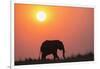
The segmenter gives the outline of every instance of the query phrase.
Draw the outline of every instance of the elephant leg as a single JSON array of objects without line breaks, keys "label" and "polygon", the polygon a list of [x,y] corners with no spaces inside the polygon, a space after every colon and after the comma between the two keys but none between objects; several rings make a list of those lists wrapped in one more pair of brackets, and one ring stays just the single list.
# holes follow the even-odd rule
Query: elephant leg
[{"label": "elephant leg", "polygon": [[55,61],[56,59],[59,60],[59,58],[57,54],[58,53],[53,53],[54,59]]},{"label": "elephant leg", "polygon": [[42,60],[46,60],[46,54],[42,53]]}]

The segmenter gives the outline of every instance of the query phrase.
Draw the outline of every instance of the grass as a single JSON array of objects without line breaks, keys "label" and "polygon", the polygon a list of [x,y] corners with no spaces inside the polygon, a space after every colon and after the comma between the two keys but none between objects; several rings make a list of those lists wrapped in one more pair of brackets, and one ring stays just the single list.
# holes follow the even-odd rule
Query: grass
[{"label": "grass", "polygon": [[15,61],[15,65],[25,65],[38,64],[43,64],[52,63],[56,63],[69,62],[74,62],[87,61],[93,61],[94,59],[94,54],[93,53],[89,53],[84,55],[80,55],[69,57],[65,58],[67,59],[54,60],[50,59],[52,60],[48,59],[44,60],[36,59],[29,58],[24,60],[25,61],[19,60],[20,61]]}]

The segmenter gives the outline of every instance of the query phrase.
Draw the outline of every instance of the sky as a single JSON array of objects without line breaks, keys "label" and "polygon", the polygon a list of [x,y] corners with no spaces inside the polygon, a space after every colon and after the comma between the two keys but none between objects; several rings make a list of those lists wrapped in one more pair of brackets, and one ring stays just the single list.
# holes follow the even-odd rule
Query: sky
[{"label": "sky", "polygon": [[[92,8],[73,7],[67,6],[49,6],[43,5],[25,4],[20,4],[16,3],[14,7],[14,36],[15,56],[15,60],[24,60],[26,58],[32,58],[37,59],[39,58],[40,48],[42,43],[46,40],[59,40],[63,42],[65,49],[65,53],[66,57],[69,57],[74,56],[79,54],[83,55],[88,53],[90,52],[94,52],[94,9]],[[41,11],[45,12],[46,18],[43,22],[39,21],[36,16],[37,16],[38,11],[39,12]],[[61,58],[62,58],[61,54],[62,52],[58,50],[58,52],[57,52],[60,57]],[[47,58],[52,58],[52,55],[48,55]]]}]

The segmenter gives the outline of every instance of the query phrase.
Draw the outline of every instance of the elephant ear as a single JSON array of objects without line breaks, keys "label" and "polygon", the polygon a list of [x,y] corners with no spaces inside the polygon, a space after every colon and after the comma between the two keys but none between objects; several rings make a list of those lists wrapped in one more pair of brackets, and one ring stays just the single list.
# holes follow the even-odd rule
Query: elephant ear
[{"label": "elephant ear", "polygon": [[64,48],[64,46],[62,42],[59,42],[58,45],[60,50],[63,50]]}]

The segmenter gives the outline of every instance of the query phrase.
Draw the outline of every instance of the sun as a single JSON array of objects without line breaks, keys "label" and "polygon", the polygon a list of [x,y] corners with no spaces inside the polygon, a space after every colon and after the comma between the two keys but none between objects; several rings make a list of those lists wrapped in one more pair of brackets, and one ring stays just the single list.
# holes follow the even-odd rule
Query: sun
[{"label": "sun", "polygon": [[47,16],[46,13],[47,12],[42,11],[38,11],[36,15],[37,20],[41,22],[45,21]]}]

